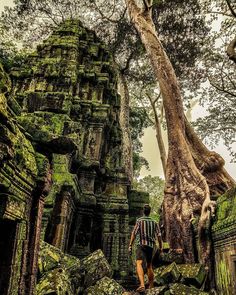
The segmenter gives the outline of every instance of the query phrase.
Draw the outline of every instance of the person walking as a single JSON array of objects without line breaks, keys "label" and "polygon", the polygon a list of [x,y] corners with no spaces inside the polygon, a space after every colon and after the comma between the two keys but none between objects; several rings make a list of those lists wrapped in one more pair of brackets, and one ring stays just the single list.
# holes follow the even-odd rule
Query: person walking
[{"label": "person walking", "polygon": [[160,251],[162,253],[162,242],[160,229],[158,223],[150,217],[151,208],[149,204],[145,204],[143,208],[143,216],[137,220],[131,235],[129,246],[129,252],[132,253],[132,247],[136,237],[138,244],[136,250],[136,269],[140,284],[136,291],[139,292],[145,292],[144,276],[144,272],[142,264],[146,259],[147,267],[147,272],[149,284],[149,288],[154,288],[154,274],[152,264],[152,260],[154,252],[154,247],[156,243],[156,240],[158,240]]}]

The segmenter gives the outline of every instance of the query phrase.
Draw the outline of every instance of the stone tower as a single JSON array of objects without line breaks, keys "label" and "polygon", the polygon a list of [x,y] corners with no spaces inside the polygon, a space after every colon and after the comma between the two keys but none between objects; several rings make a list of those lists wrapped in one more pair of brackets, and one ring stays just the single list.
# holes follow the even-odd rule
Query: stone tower
[{"label": "stone tower", "polygon": [[128,269],[127,251],[129,234],[129,211],[128,198],[129,182],[123,168],[121,145],[121,131],[119,121],[120,98],[117,92],[117,75],[110,53],[93,32],[83,27],[79,21],[66,21],[41,45],[37,46],[37,51],[29,56],[27,63],[22,68],[13,70],[12,74],[14,87],[14,95],[22,110],[18,120],[31,140],[37,152],[45,155],[50,164],[51,182],[51,187],[46,198],[42,222],[43,228],[41,237],[48,242],[64,251],[79,257],[83,257],[92,251],[101,248],[116,272]]}]

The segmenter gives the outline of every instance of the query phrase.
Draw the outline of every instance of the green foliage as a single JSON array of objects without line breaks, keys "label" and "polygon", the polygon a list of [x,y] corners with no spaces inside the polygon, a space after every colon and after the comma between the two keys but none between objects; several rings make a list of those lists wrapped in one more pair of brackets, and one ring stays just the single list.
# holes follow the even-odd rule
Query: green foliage
[{"label": "green foliage", "polygon": [[142,150],[142,144],[140,140],[144,133],[144,129],[151,125],[148,119],[147,114],[144,108],[140,107],[132,107],[130,110],[130,120],[129,120],[131,131],[131,138],[133,146],[133,168],[134,178],[138,178],[140,174],[142,167],[145,167],[148,171],[149,167],[148,161],[143,157],[140,154]]},{"label": "green foliage", "polygon": [[204,49],[203,67],[205,67],[206,71],[207,82],[200,91],[200,104],[207,110],[208,114],[204,117],[199,118],[195,123],[198,132],[204,141],[212,148],[218,145],[219,142],[223,140],[224,143],[228,148],[231,153],[233,162],[236,160],[235,146],[236,144],[236,130],[235,126],[236,114],[236,86],[235,82],[236,78],[235,63],[229,59],[226,53],[226,49],[230,41],[235,37],[236,13],[236,6],[234,1],[228,1],[231,5],[235,15],[231,11],[227,1],[221,0],[204,0],[202,7],[203,11],[209,19],[209,21],[215,29],[211,31],[211,34],[203,49]]},{"label": "green foliage", "polygon": [[153,5],[158,5],[163,2],[165,1],[161,0],[153,0],[152,5],[155,6]]},{"label": "green foliage", "polygon": [[[142,107],[135,107],[135,106],[131,108],[130,113],[130,119],[131,133],[131,137],[133,141],[143,136],[144,129],[150,126],[150,122],[148,119],[147,114],[144,108]],[[137,148],[134,150],[139,150],[137,144]]]},{"label": "green foliage", "polygon": [[13,42],[7,40],[3,41],[0,40],[0,62],[3,66],[5,70],[5,71],[9,73],[11,68],[20,66],[24,63],[26,55],[26,53],[24,50],[18,51],[18,50],[16,46]]},{"label": "green foliage", "polygon": [[134,177],[136,180],[139,176],[142,168],[144,167],[148,170],[149,170],[149,166],[148,162],[144,157],[140,156],[140,154],[136,152],[133,152],[133,169]]},{"label": "green foliage", "polygon": [[206,80],[205,74],[203,76],[204,70],[199,62],[203,56],[202,47],[207,41],[209,29],[206,24],[205,18],[201,10],[201,4],[199,0],[166,0],[164,1],[159,1],[158,5],[155,5],[153,9],[153,20],[155,24],[157,32],[179,79],[181,89],[185,99],[189,96],[189,98],[196,93],[201,83]]},{"label": "green foliage", "polygon": [[150,205],[152,208],[152,217],[153,217],[158,220],[160,216],[160,210],[162,202],[164,195],[164,185],[165,183],[163,179],[158,176],[151,177],[153,176],[149,175],[136,181],[134,184],[135,189],[143,191],[149,193],[150,201]]}]

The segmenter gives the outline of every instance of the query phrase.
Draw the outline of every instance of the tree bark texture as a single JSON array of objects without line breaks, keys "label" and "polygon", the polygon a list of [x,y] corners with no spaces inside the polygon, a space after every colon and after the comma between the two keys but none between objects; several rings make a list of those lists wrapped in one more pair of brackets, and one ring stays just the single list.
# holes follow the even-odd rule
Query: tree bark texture
[{"label": "tree bark texture", "polygon": [[230,60],[234,61],[235,64],[236,62],[236,35],[234,38],[229,44],[227,48],[227,52],[226,50],[228,56]]},{"label": "tree bark texture", "polygon": [[156,137],[159,149],[161,159],[164,175],[166,175],[166,166],[167,160],[166,151],[163,139],[161,127],[161,123],[158,117],[157,111],[156,108],[154,100],[153,102],[151,98],[152,97],[148,97],[154,114],[154,120],[156,133]]},{"label": "tree bark texture", "polygon": [[130,99],[129,92],[127,83],[126,78],[124,74],[120,72],[119,77],[120,90],[121,98],[120,119],[120,123],[122,131],[122,152],[125,170],[128,176],[130,183],[132,183],[133,177],[133,147],[131,137],[130,127],[129,120],[129,115],[130,107],[129,109]]},{"label": "tree bark texture", "polygon": [[[210,190],[216,192],[223,192],[231,186],[233,181],[223,169],[223,160],[218,154],[210,152],[207,149],[190,127],[185,118],[180,90],[174,70],[156,33],[151,14],[151,9],[142,10],[137,5],[135,0],[126,0],[127,5],[131,20],[139,33],[143,44],[149,56],[154,72],[159,83],[163,99],[167,125],[169,149],[166,170],[166,176],[165,195],[163,205],[163,215],[166,237],[172,249],[178,251],[183,251],[184,256],[186,263],[192,263],[195,261],[194,252],[192,219],[200,216],[199,230],[201,242],[199,255],[204,263],[209,266],[210,242],[204,234],[204,227],[208,226],[211,213],[214,209],[214,203],[210,199]],[[200,167],[205,168],[203,172]]]}]

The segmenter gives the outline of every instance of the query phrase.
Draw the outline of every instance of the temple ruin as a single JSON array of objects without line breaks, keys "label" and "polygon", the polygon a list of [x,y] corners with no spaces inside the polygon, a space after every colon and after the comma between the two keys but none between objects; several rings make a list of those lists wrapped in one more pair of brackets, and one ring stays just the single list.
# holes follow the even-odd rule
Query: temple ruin
[{"label": "temple ruin", "polygon": [[[148,203],[148,194],[132,190],[131,185],[123,167],[122,150],[122,132],[119,121],[120,97],[117,88],[117,73],[111,55],[104,44],[96,36],[94,32],[83,27],[79,20],[63,22],[28,58],[22,67],[12,69],[10,79],[1,66],[0,73],[0,229],[1,234],[0,249],[0,294],[7,295],[19,294],[23,295],[34,294],[37,278],[40,240],[43,240],[62,253],[70,254],[84,261],[85,257],[100,248],[110,264],[114,278],[129,278],[130,262],[127,253],[130,231],[144,203]],[[219,284],[220,294],[232,295],[235,289],[236,262],[235,201],[235,189],[220,198],[212,233],[215,252],[216,268],[216,279]]]}]

